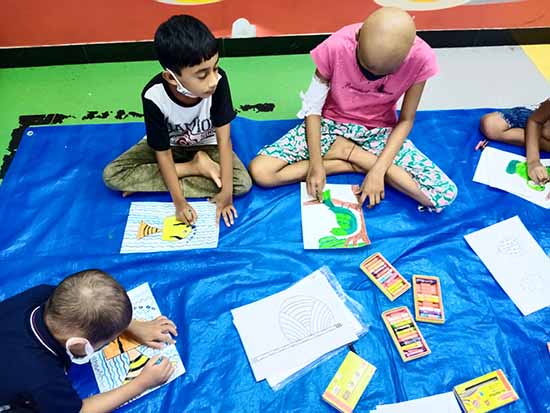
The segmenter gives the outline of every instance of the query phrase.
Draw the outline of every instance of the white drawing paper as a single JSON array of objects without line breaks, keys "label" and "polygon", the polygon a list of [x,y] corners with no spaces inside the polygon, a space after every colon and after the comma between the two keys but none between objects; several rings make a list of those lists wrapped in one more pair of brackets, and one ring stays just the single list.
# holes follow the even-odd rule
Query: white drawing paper
[{"label": "white drawing paper", "polygon": [[216,223],[216,206],[208,201],[190,202],[190,205],[197,211],[198,218],[195,224],[190,226],[175,220],[175,209],[173,204],[169,202],[132,202],[121,246],[120,253],[135,253],[171,251],[206,248],[217,248],[220,229]]},{"label": "white drawing paper", "polygon": [[444,393],[417,399],[398,403],[381,405],[377,406],[376,410],[371,411],[371,413],[462,413],[460,406],[453,392],[447,392],[449,393]]},{"label": "white drawing paper", "polygon": [[527,315],[546,307],[550,305],[550,259],[525,227],[518,216],[503,221],[465,236],[466,241],[482,261],[502,288],[520,310],[523,315]]},{"label": "white drawing paper", "polygon": [[324,189],[322,203],[308,195],[306,184],[301,182],[301,207],[303,240],[305,249],[325,249],[362,247],[370,244],[362,208],[353,192],[353,186],[342,184],[327,184]]},{"label": "white drawing paper", "polygon": [[[525,157],[490,147],[488,147],[483,150],[473,178],[473,181],[506,191],[529,201],[546,209],[550,208],[550,184],[544,185],[537,185],[528,178]],[[550,159],[542,159],[541,163],[550,168]]]},{"label": "white drawing paper", "polygon": [[358,339],[364,328],[338,295],[322,271],[318,270],[285,290],[250,304],[232,310],[234,324],[238,331],[256,380],[266,379],[271,387],[275,387],[286,379],[326,354],[349,343]]},{"label": "white drawing paper", "polygon": [[[109,391],[118,387],[136,377],[149,359],[159,354],[168,358],[175,368],[174,372],[165,384],[179,377],[185,373],[185,368],[174,344],[167,346],[161,350],[152,348],[123,340],[120,337],[105,348],[95,353],[91,360],[94,375],[101,393]],[[133,309],[133,318],[137,320],[149,321],[159,317],[161,313],[148,283],[145,283],[128,292]],[[132,401],[156,389],[156,388],[146,391],[132,400]]]}]

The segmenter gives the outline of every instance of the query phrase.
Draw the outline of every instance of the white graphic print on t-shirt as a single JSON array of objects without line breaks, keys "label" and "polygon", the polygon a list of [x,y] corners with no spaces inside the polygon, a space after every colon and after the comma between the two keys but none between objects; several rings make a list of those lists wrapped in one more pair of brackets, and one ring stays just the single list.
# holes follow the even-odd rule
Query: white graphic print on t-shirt
[{"label": "white graphic print on t-shirt", "polygon": [[202,100],[196,105],[189,107],[182,106],[174,102],[167,94],[162,84],[157,84],[147,90],[144,96],[147,99],[152,101],[160,110],[164,116],[165,123],[169,134],[171,146],[208,145],[213,145],[217,144],[215,132],[212,124],[210,112],[212,104],[212,96]]}]

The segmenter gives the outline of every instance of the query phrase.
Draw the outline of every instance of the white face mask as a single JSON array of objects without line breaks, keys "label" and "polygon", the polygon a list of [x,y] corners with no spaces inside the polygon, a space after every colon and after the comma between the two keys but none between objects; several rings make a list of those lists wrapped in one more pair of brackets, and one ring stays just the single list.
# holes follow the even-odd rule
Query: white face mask
[{"label": "white face mask", "polygon": [[167,71],[171,74],[176,81],[177,82],[177,86],[176,88],[177,92],[187,97],[194,98],[199,97],[195,95],[187,89],[181,84],[179,80],[173,72],[169,69],[164,69]]},{"label": "white face mask", "polygon": [[[89,362],[94,353],[94,349],[88,340],[84,338],[78,337],[70,337],[66,342],[66,351],[71,360],[71,362],[80,365],[85,364]],[[70,347],[76,344],[84,344],[84,348],[86,355],[84,356],[76,356],[70,351]]]}]

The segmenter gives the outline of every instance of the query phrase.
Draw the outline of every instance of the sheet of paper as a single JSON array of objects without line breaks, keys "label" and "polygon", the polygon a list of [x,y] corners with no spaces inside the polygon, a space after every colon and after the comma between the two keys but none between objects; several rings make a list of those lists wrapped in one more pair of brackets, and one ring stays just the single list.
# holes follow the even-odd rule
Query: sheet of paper
[{"label": "sheet of paper", "polygon": [[217,248],[220,229],[216,223],[216,206],[208,201],[189,202],[198,214],[197,222],[191,226],[182,223],[175,220],[175,212],[174,205],[169,202],[133,202],[131,205],[120,252],[125,253],[135,253],[169,251],[205,248]]},{"label": "sheet of paper", "polygon": [[258,301],[232,310],[233,321],[238,331],[256,380],[268,379],[269,384],[273,387],[324,355],[357,339],[363,328],[339,296],[338,296],[322,271],[318,270],[287,289]]},{"label": "sheet of paper", "polygon": [[[536,185],[528,178],[525,157],[490,147],[488,147],[483,150],[473,178],[474,182],[482,183],[508,192],[527,200],[546,209],[550,208],[550,184],[544,185]],[[550,159],[540,160],[545,166],[550,167]]]},{"label": "sheet of paper", "polygon": [[452,391],[427,397],[403,402],[392,404],[380,405],[373,411],[370,413],[462,413],[460,406]]},{"label": "sheet of paper", "polygon": [[[167,383],[184,374],[185,368],[175,346],[170,345],[161,350],[153,349],[120,337],[95,355],[90,359],[93,370],[100,392],[106,392],[118,387],[136,377],[149,359],[159,354],[166,356],[175,367],[175,371]],[[145,283],[128,292],[133,309],[133,318],[139,320],[152,320],[161,315],[160,311],[148,283]],[[156,388],[147,391],[138,396],[134,400],[156,389]]]},{"label": "sheet of paper", "polygon": [[482,261],[502,288],[524,315],[532,313],[550,305],[550,259],[527,230],[519,218],[516,216],[465,236],[466,241]]},{"label": "sheet of paper", "polygon": [[352,185],[326,184],[323,194],[323,203],[318,202],[307,194],[306,184],[301,182],[301,207],[303,240],[305,249],[326,249],[363,247],[370,244],[367,232],[363,211],[353,191]]}]

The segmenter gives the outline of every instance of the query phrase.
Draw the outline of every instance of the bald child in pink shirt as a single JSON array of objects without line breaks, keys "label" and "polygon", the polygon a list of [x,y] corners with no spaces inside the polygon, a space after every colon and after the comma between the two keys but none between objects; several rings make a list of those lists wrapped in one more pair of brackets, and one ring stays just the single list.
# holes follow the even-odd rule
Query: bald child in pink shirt
[{"label": "bald child in pink shirt", "polygon": [[[377,205],[384,197],[385,182],[414,199],[423,207],[439,212],[456,198],[457,186],[408,139],[426,80],[435,75],[438,69],[434,51],[418,36],[412,18],[404,11],[394,8],[382,8],[372,14],[364,23],[347,26],[333,34],[310,53],[317,68],[310,87],[302,96],[303,104],[298,116],[306,120],[275,142],[263,148],[249,166],[251,175],[259,185],[269,187],[306,180],[309,194],[320,199],[328,174],[351,172],[367,173],[358,193],[360,201],[369,200],[369,208]],[[396,102],[404,95],[399,119],[396,114]]]}]

